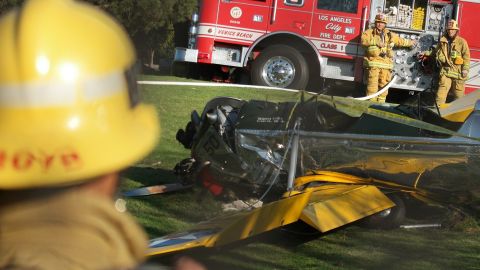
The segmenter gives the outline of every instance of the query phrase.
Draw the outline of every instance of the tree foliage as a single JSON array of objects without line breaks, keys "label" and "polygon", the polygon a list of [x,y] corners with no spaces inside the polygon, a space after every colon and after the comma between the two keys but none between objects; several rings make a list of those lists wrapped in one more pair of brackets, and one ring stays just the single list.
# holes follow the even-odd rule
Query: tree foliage
[{"label": "tree foliage", "polygon": [[7,11],[13,7],[21,5],[24,1],[25,0],[0,0],[0,15]]},{"label": "tree foliage", "polygon": [[188,20],[197,7],[197,0],[119,0],[115,1],[107,0],[85,0],[99,6],[116,17],[127,30],[134,42],[140,57],[146,63],[152,63],[154,54],[164,57],[173,57],[173,50],[174,24]]},{"label": "tree foliage", "polygon": [[[82,0],[93,4],[105,10],[116,18],[125,28],[134,42],[139,56],[145,63],[151,63],[154,54],[164,57],[173,57],[173,49],[174,25],[189,20],[192,13],[197,9],[197,0]],[[0,14],[11,8],[22,4],[25,0],[0,0]]]}]

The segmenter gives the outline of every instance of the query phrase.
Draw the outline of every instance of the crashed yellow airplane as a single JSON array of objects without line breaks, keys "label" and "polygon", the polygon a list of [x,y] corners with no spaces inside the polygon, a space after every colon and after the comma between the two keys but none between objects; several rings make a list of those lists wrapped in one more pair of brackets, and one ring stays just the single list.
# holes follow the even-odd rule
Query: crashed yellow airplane
[{"label": "crashed yellow airplane", "polygon": [[192,151],[193,165],[187,166],[189,175],[208,186],[241,190],[250,195],[256,194],[259,201],[271,201],[261,207],[217,218],[197,225],[189,231],[151,239],[149,255],[163,254],[196,247],[208,247],[219,246],[250,237],[300,220],[322,232],[328,231],[364,218],[372,224],[382,227],[398,226],[405,214],[404,197],[409,196],[428,203],[453,206],[470,211],[479,211],[480,202],[480,103],[474,104],[480,95],[478,91],[438,111],[401,105],[372,103],[345,98],[318,95],[289,102],[247,101],[230,98],[216,98],[207,103],[201,116],[194,111],[186,129],[179,131],[176,138]]}]

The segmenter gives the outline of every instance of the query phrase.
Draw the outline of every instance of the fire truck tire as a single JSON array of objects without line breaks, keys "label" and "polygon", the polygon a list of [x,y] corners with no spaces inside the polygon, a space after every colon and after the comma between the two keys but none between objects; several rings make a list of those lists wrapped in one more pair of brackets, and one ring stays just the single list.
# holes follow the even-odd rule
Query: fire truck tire
[{"label": "fire truck tire", "polygon": [[181,62],[173,62],[172,65],[171,70],[172,68],[172,75],[179,77],[188,77],[189,73],[189,66],[187,63]]},{"label": "fire truck tire", "polygon": [[266,86],[286,88],[297,89],[305,89],[309,80],[309,68],[306,59],[299,51],[292,47],[287,45],[275,45],[265,48],[252,64],[251,77],[253,84]]}]

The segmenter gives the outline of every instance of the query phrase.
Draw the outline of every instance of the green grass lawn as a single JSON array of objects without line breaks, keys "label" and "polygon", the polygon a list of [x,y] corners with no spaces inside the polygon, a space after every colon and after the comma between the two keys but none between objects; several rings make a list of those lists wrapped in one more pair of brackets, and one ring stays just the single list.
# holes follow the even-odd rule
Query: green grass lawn
[{"label": "green grass lawn", "polygon": [[[356,226],[348,226],[327,234],[309,234],[300,224],[286,228],[277,230],[222,248],[194,251],[191,255],[202,261],[211,269],[480,269],[480,233],[476,225],[468,226],[468,229],[420,229],[412,230],[400,229],[388,231],[364,229]],[[194,109],[201,113],[206,102],[215,96],[231,96],[245,99],[278,100],[298,98],[294,93],[285,92],[219,87],[198,87],[142,85],[144,101],[156,106],[160,118],[161,130],[160,142],[154,151],[140,163],[125,172],[125,180],[122,186],[123,190],[149,185],[176,181],[172,169],[177,162],[188,157],[190,152],[174,139],[178,128],[184,128],[190,117],[190,113]],[[128,207],[130,211],[146,229],[150,237],[155,237],[185,229],[197,222],[211,218],[221,213],[220,203],[199,188],[175,193],[132,199],[128,199]],[[179,80],[174,77],[165,77],[143,76],[141,80]]]}]

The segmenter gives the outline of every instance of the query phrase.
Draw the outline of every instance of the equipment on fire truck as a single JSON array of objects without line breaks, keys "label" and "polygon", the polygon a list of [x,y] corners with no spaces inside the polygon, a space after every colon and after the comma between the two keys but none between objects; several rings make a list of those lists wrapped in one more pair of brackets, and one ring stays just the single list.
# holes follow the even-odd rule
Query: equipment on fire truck
[{"label": "equipment on fire truck", "polygon": [[399,33],[401,38],[418,40],[417,46],[413,50],[397,49],[395,52],[393,74],[397,75],[394,83],[396,87],[416,89],[426,89],[431,83],[430,71],[426,69],[423,62],[417,60],[417,52],[429,50],[435,45],[437,38],[441,35],[440,31],[445,21],[444,17],[451,17],[452,13],[452,6],[444,3],[433,2],[422,0],[410,1],[412,0],[379,0],[374,3],[380,8],[371,11],[371,17],[375,16],[383,8],[387,15],[387,27]]},{"label": "equipment on fire truck", "polygon": [[428,18],[428,25],[426,30],[429,31],[436,32],[440,32],[443,27],[445,22],[445,18],[452,18],[453,12],[453,8],[449,5],[431,4],[430,6]]},{"label": "equipment on fire truck", "polygon": [[419,7],[414,10],[413,15],[412,29],[418,30],[422,30],[424,28],[425,14],[425,8],[421,7]]},{"label": "equipment on fire truck", "polygon": [[[418,46],[411,51],[395,48],[395,66],[392,74],[399,75],[391,87],[414,91],[423,91],[431,87],[431,74],[423,72],[422,64],[417,61],[417,52],[429,50],[436,42],[447,19],[457,18],[461,24],[468,24],[475,20],[475,13],[480,5],[477,1],[460,0],[456,1],[440,0],[388,0],[342,1],[342,5],[332,5],[337,1],[317,0],[304,0],[293,3],[289,0],[235,0],[230,1],[210,0],[201,0],[199,15],[193,15],[188,48],[176,48],[175,61],[197,63],[202,64],[202,71],[210,65],[218,70],[230,70],[225,74],[249,74],[253,84],[298,89],[305,89],[307,85],[318,89],[319,83],[318,77],[344,81],[362,82],[363,74],[362,60],[365,53],[358,42],[359,34],[374,23],[377,13],[387,13],[387,28],[405,38],[418,40]],[[478,47],[473,30],[468,30],[466,37],[474,48]],[[473,79],[468,82],[470,90],[479,87],[480,80]]]},{"label": "equipment on fire truck", "polygon": [[412,15],[412,7],[405,5],[399,5],[399,13],[397,17],[397,27],[405,28],[409,28],[411,27]]},{"label": "equipment on fire truck", "polygon": [[438,32],[442,23],[445,22],[443,18],[447,17],[451,18],[452,14],[452,6],[441,3],[433,2],[429,4],[427,1],[408,1],[404,0],[398,1],[388,0],[383,3],[383,9],[387,13],[388,25],[389,27],[406,29],[417,31],[421,31],[425,30],[434,32]]},{"label": "equipment on fire truck", "polygon": [[427,6],[427,1],[392,1],[388,0],[384,2],[384,10],[386,10],[388,15],[388,26],[398,28],[410,29],[415,30],[424,30],[425,21]]}]

